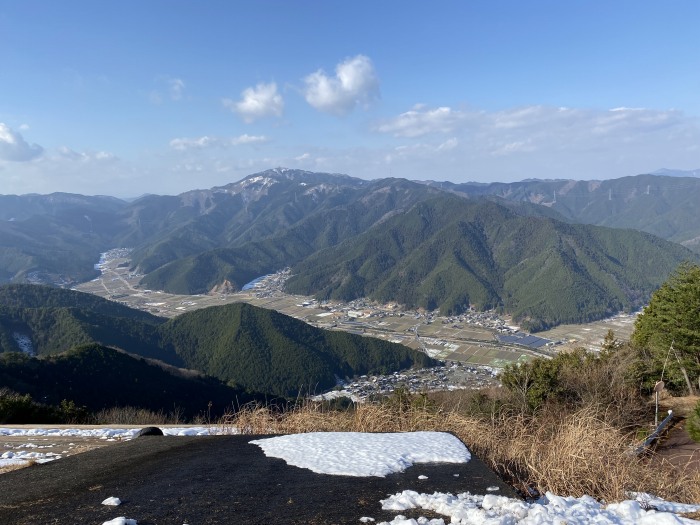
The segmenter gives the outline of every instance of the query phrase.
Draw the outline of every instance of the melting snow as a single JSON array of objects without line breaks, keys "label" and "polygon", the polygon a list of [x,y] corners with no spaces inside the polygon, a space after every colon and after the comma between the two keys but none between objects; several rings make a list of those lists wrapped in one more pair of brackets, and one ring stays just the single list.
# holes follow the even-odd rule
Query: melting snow
[{"label": "melting snow", "polygon": [[[77,437],[107,439],[131,439],[139,432],[140,428],[125,429],[121,428],[72,429],[68,428],[39,428],[0,428],[0,436],[26,436],[30,437],[43,436]],[[164,435],[177,436],[197,436],[215,434],[217,433],[216,429],[212,429],[205,427],[176,427],[172,428],[161,428]]]},{"label": "melting snow", "polygon": [[134,519],[128,519],[124,517],[119,517],[112,520],[104,522],[103,523],[102,525],[138,525],[136,520]]},{"label": "melting snow", "polygon": [[466,463],[472,457],[466,446],[452,434],[437,432],[390,433],[383,434],[369,433],[329,432],[288,435],[256,440],[249,442],[261,447],[267,456],[283,459],[290,465],[308,469],[318,473],[355,476],[375,476],[382,477],[395,472],[401,472],[415,463],[443,462],[452,463]]},{"label": "melting snow", "polygon": [[[469,493],[454,495],[447,493],[420,494],[414,491],[406,490],[381,501],[383,510],[401,511],[418,508],[439,513],[450,518],[450,523],[458,525],[540,525],[551,524],[584,525],[592,523],[604,525],[653,525],[690,524],[699,522],[671,514],[671,512],[690,512],[700,509],[700,505],[686,505],[668,502],[658,499],[645,499],[629,500],[605,506],[588,495],[578,498],[557,496],[550,493],[536,502],[531,503],[496,495],[473,495]],[[415,521],[399,515],[393,520],[379,525],[415,525],[423,523],[444,524],[444,520],[440,519],[427,521],[426,517]],[[658,504],[657,509],[645,510],[652,501]]]},{"label": "melting snow", "polygon": [[30,462],[43,463],[59,459],[63,456],[55,453],[28,452],[26,451],[16,452],[8,451],[0,455],[0,468],[15,465],[23,465]]}]

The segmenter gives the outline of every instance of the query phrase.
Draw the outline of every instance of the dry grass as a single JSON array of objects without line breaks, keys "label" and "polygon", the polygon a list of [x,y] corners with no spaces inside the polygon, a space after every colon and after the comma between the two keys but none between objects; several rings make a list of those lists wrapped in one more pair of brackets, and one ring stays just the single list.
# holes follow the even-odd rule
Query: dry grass
[{"label": "dry grass", "polygon": [[310,403],[285,412],[258,406],[248,406],[220,421],[221,431],[237,431],[249,434],[283,434],[319,431],[394,432],[432,430],[452,432],[521,492],[527,493],[533,490],[575,496],[587,494],[608,501],[618,501],[626,498],[629,491],[648,492],[677,501],[700,502],[700,471],[681,472],[668,465],[650,464],[649,460],[630,454],[633,436],[621,432],[601,418],[599,409],[587,408],[566,414],[550,411],[533,416],[523,415],[509,415],[503,411],[489,416],[467,416],[455,409],[445,410],[428,405],[416,406],[406,403],[361,404],[346,410],[331,410],[320,404]]},{"label": "dry grass", "polygon": [[34,462],[26,462],[24,463],[16,464],[4,466],[5,467],[0,467],[0,474],[2,474],[16,470],[26,468],[35,464],[37,464]]},{"label": "dry grass", "polygon": [[182,423],[182,416],[176,411],[170,413],[166,413],[162,411],[155,412],[145,409],[126,406],[128,407],[114,407],[101,410],[94,415],[94,420],[95,424],[123,425],[142,425],[177,424]]}]

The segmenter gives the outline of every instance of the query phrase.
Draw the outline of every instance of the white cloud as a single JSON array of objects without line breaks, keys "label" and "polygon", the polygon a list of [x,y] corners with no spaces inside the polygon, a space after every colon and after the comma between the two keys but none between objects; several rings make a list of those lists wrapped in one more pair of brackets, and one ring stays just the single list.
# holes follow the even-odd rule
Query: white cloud
[{"label": "white cloud", "polygon": [[197,138],[176,138],[170,141],[170,147],[180,151],[213,148],[224,148],[241,145],[252,144],[256,144],[268,142],[268,138],[264,136],[259,136],[244,134],[237,137],[231,137],[227,138],[204,136]]},{"label": "white cloud", "polygon": [[102,151],[77,152],[65,146],[58,148],[58,155],[54,157],[59,159],[86,163],[91,162],[101,162],[101,163],[114,161],[118,158],[113,154],[108,152]]},{"label": "white cloud", "polygon": [[22,135],[18,132],[13,130],[4,123],[0,123],[0,160],[20,162],[30,161],[41,156],[43,152],[43,148],[37,144],[30,144],[26,142]]},{"label": "white cloud", "polygon": [[455,149],[459,144],[459,142],[456,138],[452,137],[439,145],[437,148],[438,151],[447,151]]},{"label": "white cloud", "polygon": [[268,138],[264,136],[252,136],[247,134],[244,134],[230,140],[232,145],[249,144],[261,143],[268,142]]},{"label": "white cloud", "polygon": [[388,133],[398,137],[405,137],[412,138],[434,133],[451,133],[461,122],[465,121],[468,115],[463,112],[454,110],[449,107],[439,107],[435,109],[429,109],[422,105],[417,105],[410,110],[390,120],[376,126],[376,130],[382,133]]},{"label": "white cloud", "polygon": [[[374,155],[396,175],[400,171],[414,178],[434,177],[436,171],[446,180],[493,180],[510,181],[533,177],[591,179],[612,178],[652,171],[659,166],[682,165],[689,169],[700,164],[700,126],[698,120],[675,110],[661,110],[644,108],[582,109],[533,105],[496,111],[459,110],[418,106],[403,114],[374,126],[374,130],[403,139],[401,145]],[[371,173],[380,174],[382,170],[377,167]],[[448,132],[451,138],[447,140],[441,137]]]},{"label": "white cloud", "polygon": [[183,80],[178,78],[168,78],[167,81],[169,88],[170,98],[174,101],[181,100],[183,96],[183,92],[185,88],[185,84]]},{"label": "white cloud", "polygon": [[199,187],[219,186],[270,167],[279,166],[347,174],[367,179],[391,176],[404,178],[462,181],[511,181],[532,178],[604,179],[638,174],[669,166],[696,170],[700,165],[700,125],[697,119],[672,110],[616,108],[612,109],[585,109],[539,106],[529,106],[490,111],[442,106],[416,106],[372,127],[385,135],[364,147],[351,144],[341,147],[312,145],[312,139],[275,137],[274,147],[256,147],[269,139],[262,135],[174,137],[166,152],[146,154],[137,159],[121,160],[106,152],[64,148],[52,151],[33,148],[5,125],[0,125],[0,161],[13,139],[12,152],[23,150],[16,145],[23,142],[31,155],[40,154],[31,162],[0,162],[0,185],[5,193],[68,191],[86,194],[95,193],[132,196],[148,192],[171,194],[192,189],[194,179]]},{"label": "white cloud", "polygon": [[241,94],[241,98],[238,102],[227,98],[222,101],[224,106],[239,115],[246,123],[250,123],[260,118],[271,116],[281,116],[284,108],[284,102],[282,97],[277,91],[277,87],[276,83],[272,82],[268,84],[260,83],[254,87],[250,87],[244,90]]},{"label": "white cloud", "polygon": [[340,115],[346,114],[358,105],[365,105],[377,98],[379,94],[379,82],[371,60],[363,55],[358,55],[336,65],[334,78],[327,76],[323,70],[319,70],[304,78],[305,86],[304,94],[307,102],[317,110]]}]

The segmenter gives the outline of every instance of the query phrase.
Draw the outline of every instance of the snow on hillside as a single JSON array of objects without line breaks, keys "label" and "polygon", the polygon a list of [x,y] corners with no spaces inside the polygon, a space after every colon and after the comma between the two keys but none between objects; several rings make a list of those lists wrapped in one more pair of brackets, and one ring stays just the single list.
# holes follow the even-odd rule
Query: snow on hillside
[{"label": "snow on hillside", "polygon": [[31,340],[29,336],[18,332],[13,332],[12,336],[21,351],[26,354],[30,356],[36,356],[35,351]]}]

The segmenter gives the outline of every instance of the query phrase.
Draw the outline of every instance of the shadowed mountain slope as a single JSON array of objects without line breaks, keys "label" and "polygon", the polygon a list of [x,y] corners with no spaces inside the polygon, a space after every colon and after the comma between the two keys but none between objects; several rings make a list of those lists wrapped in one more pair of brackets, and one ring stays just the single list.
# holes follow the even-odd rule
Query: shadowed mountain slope
[{"label": "shadowed mountain slope", "polygon": [[[430,366],[437,363],[425,355],[398,344],[341,332],[325,331],[276,312],[240,303],[197,310],[167,321],[88,294],[44,287],[24,285],[0,287],[0,297],[13,297],[12,303],[0,306],[0,352],[17,352],[22,350],[43,357],[61,353],[77,345],[92,343],[118,348],[135,355],[155,359],[174,366],[197,370],[247,391],[292,398],[302,392],[327,390],[336,384],[336,377],[349,377],[369,373],[388,373],[406,368]],[[46,296],[51,306],[37,307],[37,297]]]}]

